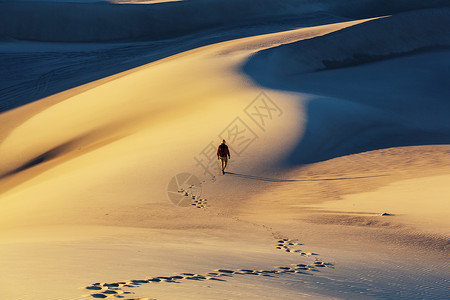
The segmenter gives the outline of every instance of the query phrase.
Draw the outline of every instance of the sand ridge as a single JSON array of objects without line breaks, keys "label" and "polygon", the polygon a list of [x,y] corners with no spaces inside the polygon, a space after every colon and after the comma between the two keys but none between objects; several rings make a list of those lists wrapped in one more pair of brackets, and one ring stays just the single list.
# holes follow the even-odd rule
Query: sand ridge
[{"label": "sand ridge", "polygon": [[[445,117],[447,86],[436,84],[432,93],[427,85],[433,76],[438,77],[448,61],[448,51],[428,52],[317,72],[295,72],[295,64],[289,64],[291,75],[285,82],[272,72],[248,72],[244,66],[258,55],[288,47],[339,40],[340,35],[357,33],[368,41],[372,33],[397,17],[361,19],[296,29],[216,43],[185,52],[75,88],[2,114],[0,182],[0,255],[2,262],[0,290],[3,299],[122,298],[192,299],[301,298],[352,298],[367,297],[444,298],[448,293],[448,264],[442,263],[448,255],[448,223],[445,212],[431,207],[445,201],[448,194],[445,184],[448,180],[449,146],[445,145],[448,129]],[[232,150],[230,164],[224,175],[220,175],[214,150],[224,137]],[[398,138],[405,134],[417,135],[420,144]],[[209,159],[207,169],[202,169],[198,158]],[[421,24],[426,27],[430,12],[418,12],[425,17]],[[398,76],[423,67],[427,71]],[[253,136],[236,136],[244,128]],[[432,197],[425,210],[423,197]],[[184,6],[196,1],[181,1]],[[260,67],[269,61],[259,60]],[[193,174],[199,180],[192,184]]]}]

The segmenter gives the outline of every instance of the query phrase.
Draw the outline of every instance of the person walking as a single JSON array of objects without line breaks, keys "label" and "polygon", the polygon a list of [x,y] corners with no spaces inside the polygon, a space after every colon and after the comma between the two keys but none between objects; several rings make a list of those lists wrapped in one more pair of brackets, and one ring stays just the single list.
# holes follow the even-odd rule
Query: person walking
[{"label": "person walking", "polygon": [[217,153],[217,157],[221,162],[222,175],[223,174],[225,174],[225,169],[227,165],[227,161],[231,158],[230,155],[229,149],[227,145],[225,140],[224,139],[220,145],[219,145]]}]

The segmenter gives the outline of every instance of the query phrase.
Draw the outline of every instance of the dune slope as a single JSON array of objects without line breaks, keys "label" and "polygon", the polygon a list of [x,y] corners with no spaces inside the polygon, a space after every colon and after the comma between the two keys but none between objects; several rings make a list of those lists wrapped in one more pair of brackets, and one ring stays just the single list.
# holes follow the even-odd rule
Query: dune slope
[{"label": "dune slope", "polygon": [[397,146],[432,144],[448,144],[450,140],[450,124],[444,112],[450,108],[448,82],[445,75],[449,62],[449,45],[448,32],[449,9],[439,9],[410,12],[374,20],[322,36],[261,51],[255,55],[242,68],[259,83],[265,86],[313,94],[307,105],[308,122],[305,134],[289,158],[287,162],[308,163],[359,152]]},{"label": "dune slope", "polygon": [[[106,298],[156,299],[342,298],[445,298],[448,293],[448,220],[433,208],[423,209],[422,197],[433,197],[428,203],[436,207],[446,199],[448,191],[441,183],[448,181],[449,145],[434,145],[448,138],[446,77],[441,77],[449,64],[447,49],[345,68],[307,73],[293,50],[292,64],[273,65],[273,60],[260,60],[260,55],[338,37],[352,49],[352,34],[383,40],[377,33],[393,23],[414,25],[394,16],[376,21],[365,19],[308,27],[226,41],[180,53],[48,97],[0,114],[0,151],[0,299],[91,299]],[[245,19],[246,6],[258,16],[296,11],[285,2],[266,1],[250,7],[246,1],[230,1],[224,4]],[[220,1],[182,1],[163,4],[141,5],[92,3],[92,17],[102,4],[106,10],[124,9],[124,14],[141,6],[143,15],[153,8],[186,7],[195,12],[201,4]],[[220,175],[214,150],[222,139],[226,139],[232,151],[227,174]],[[61,28],[49,29],[54,21],[65,14],[55,14],[38,30],[25,33],[42,38],[59,36]],[[112,27],[108,38],[139,35],[148,28],[119,31]],[[82,27],[68,29],[66,40],[96,37],[81,34]],[[157,39],[179,32],[181,24],[169,24],[165,34],[154,33]],[[446,24],[437,12],[417,12],[420,16]],[[289,65],[292,77],[265,70]],[[398,42],[396,49],[409,51],[416,44]],[[212,6],[199,11],[199,18],[222,6]],[[210,23],[201,23],[186,24],[186,32]],[[36,6],[22,6],[26,14],[43,3],[37,2]],[[429,144],[411,147],[414,133],[418,142]],[[405,147],[381,148],[400,145],[399,137],[405,137]],[[439,30],[433,40],[446,41]],[[123,25],[149,21],[136,18]],[[354,48],[360,53],[364,47],[361,43]],[[308,1],[313,8],[327,9]],[[69,4],[75,11],[81,3]],[[80,17],[72,12],[70,22]],[[410,191],[418,185],[421,193]]]}]

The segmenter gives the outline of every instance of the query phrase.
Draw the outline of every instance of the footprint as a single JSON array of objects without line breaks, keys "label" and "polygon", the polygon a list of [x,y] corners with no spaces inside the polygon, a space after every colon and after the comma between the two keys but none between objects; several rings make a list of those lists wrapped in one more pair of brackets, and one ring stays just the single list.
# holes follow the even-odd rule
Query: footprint
[{"label": "footprint", "polygon": [[286,252],[291,253],[289,252],[301,253],[301,251],[300,249],[296,249],[293,247],[298,246],[303,244],[297,242],[297,241],[286,238],[279,239],[281,238],[277,237],[274,235],[277,241],[276,242],[276,249],[283,250]]},{"label": "footprint", "polygon": [[[94,283],[85,287],[88,290],[99,291],[90,295],[94,298],[106,298],[110,297],[121,298],[125,298],[122,294],[131,294],[131,292],[125,291],[122,288],[132,288],[149,283],[160,283],[164,282],[171,283],[183,283],[178,281],[183,279],[201,281],[205,280],[228,281],[219,277],[234,277],[234,275],[248,275],[272,277],[276,278],[288,273],[292,274],[304,275],[314,276],[310,272],[319,272],[318,268],[322,268],[327,267],[334,268],[333,264],[324,262],[317,257],[310,265],[301,263],[297,264],[291,264],[291,266],[280,266],[270,270],[239,269],[235,270],[227,269],[217,269],[213,272],[209,272],[205,276],[200,274],[190,273],[181,273],[170,276],[160,276],[142,280],[130,280],[125,282],[103,283]],[[285,252],[298,253],[303,256],[311,256],[319,254],[308,252],[302,252],[298,247],[302,243],[286,238],[280,238],[279,234],[271,233],[276,240],[276,248]],[[193,197],[192,205],[198,208],[204,208],[208,200]]]},{"label": "footprint", "polygon": [[131,283],[136,284],[144,284],[149,282],[149,280],[131,280]]},{"label": "footprint", "polygon": [[235,272],[231,270],[221,269],[216,270],[221,273],[225,273],[230,274],[236,273]]},{"label": "footprint", "polygon": [[190,276],[189,276],[184,279],[193,280],[200,280],[198,281],[202,280],[205,280],[206,278],[206,277]]},{"label": "footprint", "polygon": [[194,203],[191,204],[197,208],[205,208],[207,204],[207,199],[197,199],[199,200],[195,200]]},{"label": "footprint", "polygon": [[248,275],[260,275],[261,273],[255,270],[249,269],[240,269],[239,271],[243,273],[241,274]]},{"label": "footprint", "polygon": [[212,277],[207,278],[208,280],[221,281],[226,281],[226,280],[218,278]]}]

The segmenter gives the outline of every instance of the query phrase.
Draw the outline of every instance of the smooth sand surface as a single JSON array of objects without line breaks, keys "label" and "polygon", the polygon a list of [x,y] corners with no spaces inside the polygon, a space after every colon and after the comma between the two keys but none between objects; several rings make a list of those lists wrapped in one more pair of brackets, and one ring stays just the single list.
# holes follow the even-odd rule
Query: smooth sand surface
[{"label": "smooth sand surface", "polygon": [[[393,131],[410,134],[415,127],[390,127],[380,131],[373,143],[367,143],[367,136],[355,134],[369,119],[375,128],[381,124],[409,123],[423,107],[415,91],[399,88],[388,76],[409,65],[403,57],[347,68],[293,75],[293,80],[304,79],[310,89],[288,83],[279,89],[273,73],[255,74],[245,66],[264,51],[276,51],[278,45],[293,45],[375,20],[361,19],[243,38],[210,45],[171,56],[40,100],[1,114],[0,145],[0,299],[173,299],[336,298],[340,299],[385,298],[445,298],[448,293],[448,215],[449,145],[425,142],[419,146],[407,139],[404,145],[379,143]],[[214,152],[222,139],[226,139],[231,149],[231,159],[225,175],[220,175]],[[434,139],[449,137],[443,115],[424,115],[422,121],[434,118],[437,122],[426,124]],[[442,68],[430,63],[436,54],[432,52],[406,58],[409,62],[425,64],[431,74]],[[444,101],[449,88],[442,84],[436,93],[428,93],[436,111],[447,107]],[[379,86],[381,81],[385,89],[384,95],[396,103],[391,106],[379,102],[365,92]],[[181,186],[185,172],[198,178],[202,193],[193,191],[192,180]],[[317,97],[327,98],[318,105],[326,115],[311,115],[309,109]],[[178,194],[191,202],[186,207],[174,205],[168,196]],[[417,82],[430,80],[426,72],[405,78]],[[391,112],[403,105],[409,105],[404,118]],[[360,89],[347,85],[352,73]],[[180,181],[180,192],[169,183],[175,178]],[[374,74],[372,82],[359,74]],[[205,170],[200,167],[199,160],[210,167]],[[343,84],[337,92],[333,81]],[[310,148],[301,143],[307,137]],[[404,99],[412,99],[410,104],[403,103]],[[292,159],[297,153],[301,159]]]}]

